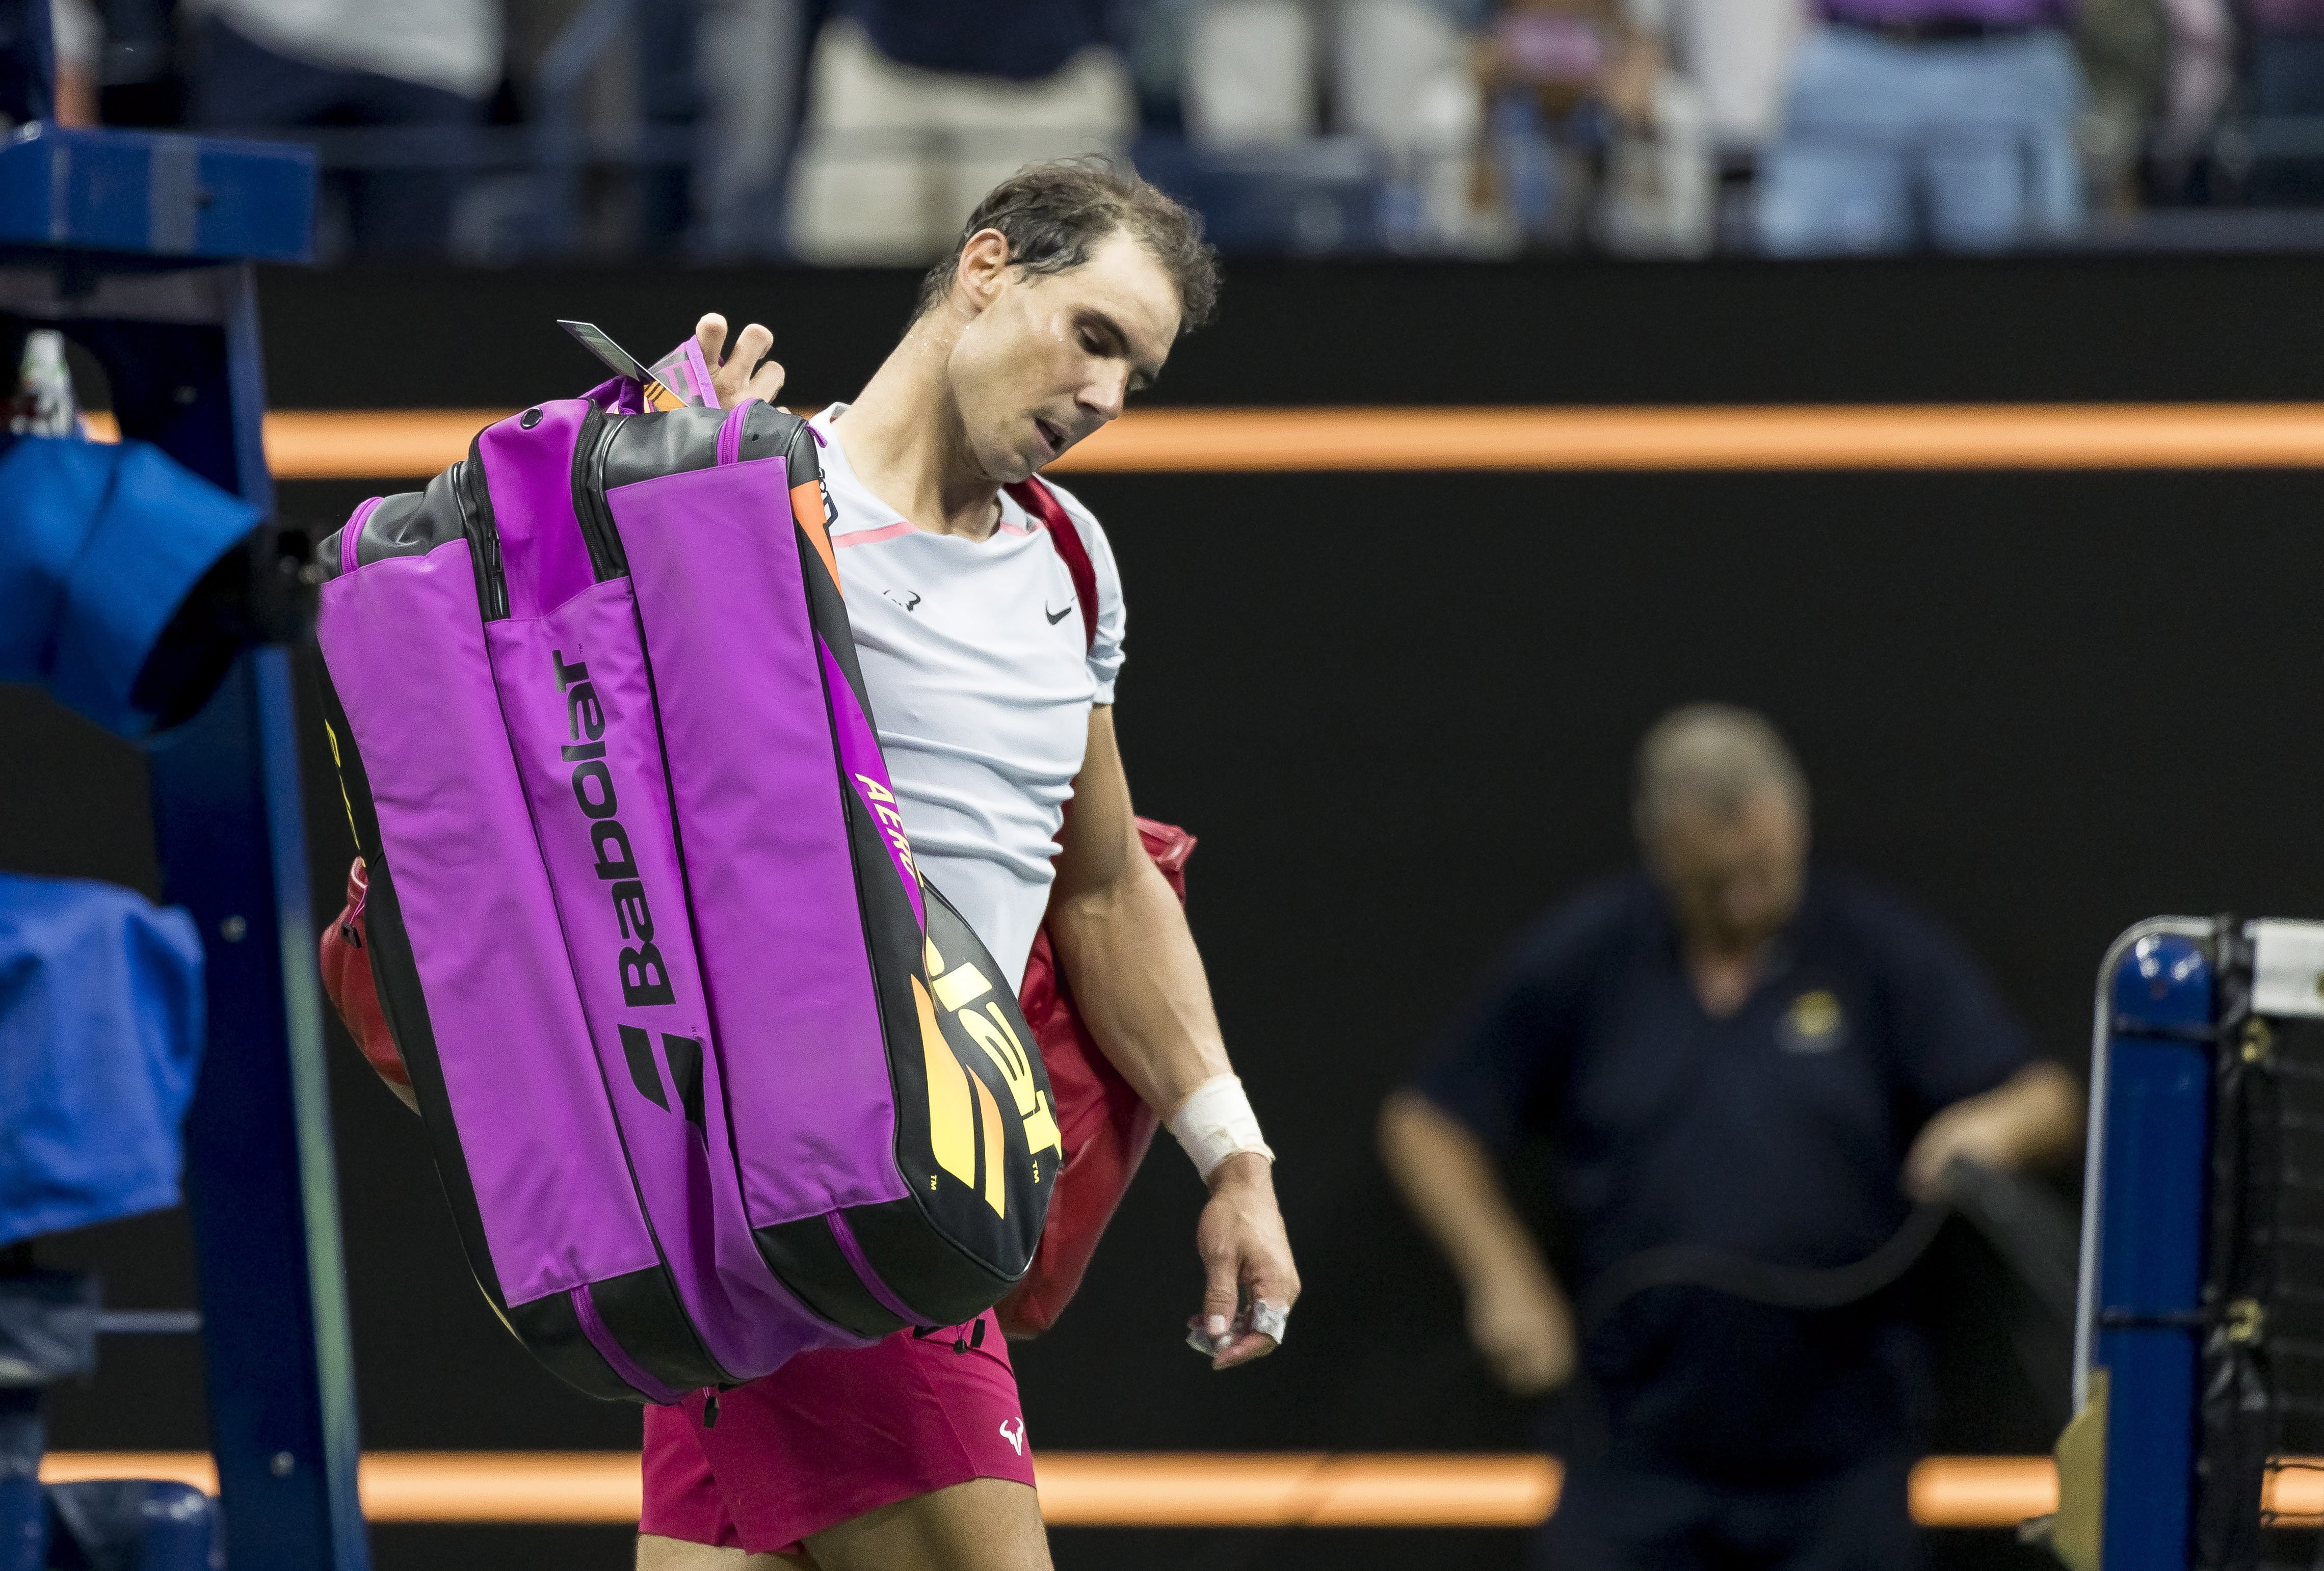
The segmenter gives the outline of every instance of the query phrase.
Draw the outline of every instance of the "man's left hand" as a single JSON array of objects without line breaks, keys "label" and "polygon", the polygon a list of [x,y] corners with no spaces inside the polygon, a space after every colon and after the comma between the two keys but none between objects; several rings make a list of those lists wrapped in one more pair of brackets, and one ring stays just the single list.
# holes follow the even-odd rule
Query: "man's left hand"
[{"label": "man's left hand", "polygon": [[1930,1118],[1913,1144],[1904,1164],[1902,1188],[1917,1201],[1938,1199],[1942,1173],[1954,1158],[1961,1158],[1997,1169],[2015,1170],[2054,1157],[2070,1148],[2080,1131],[2081,1100],[2079,1086],[2066,1072],[2052,1064],[2034,1064],[1994,1090],[1954,1103]]},{"label": "man's left hand", "polygon": [[1252,1329],[1228,1339],[1243,1292],[1252,1300],[1288,1311],[1302,1291],[1272,1183],[1271,1163],[1257,1152],[1243,1152],[1226,1158],[1211,1174],[1211,1196],[1197,1226],[1197,1246],[1207,1281],[1199,1326],[1213,1346],[1213,1368],[1222,1370],[1266,1355],[1278,1346],[1275,1337]]},{"label": "man's left hand", "polygon": [[714,311],[699,318],[695,337],[712,372],[714,389],[721,408],[731,409],[749,397],[771,403],[780,393],[786,377],[783,366],[768,358],[774,335],[761,323],[749,323],[735,338],[731,356],[727,353],[728,325],[725,318]]}]

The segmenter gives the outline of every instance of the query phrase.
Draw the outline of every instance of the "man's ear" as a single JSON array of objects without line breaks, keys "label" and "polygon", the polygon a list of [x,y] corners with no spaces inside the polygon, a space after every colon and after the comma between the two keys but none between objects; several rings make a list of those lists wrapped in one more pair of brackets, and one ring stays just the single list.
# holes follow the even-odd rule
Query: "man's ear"
[{"label": "man's ear", "polygon": [[988,228],[978,231],[964,243],[955,268],[954,286],[972,315],[982,312],[998,295],[1010,261],[1009,241],[998,229]]}]

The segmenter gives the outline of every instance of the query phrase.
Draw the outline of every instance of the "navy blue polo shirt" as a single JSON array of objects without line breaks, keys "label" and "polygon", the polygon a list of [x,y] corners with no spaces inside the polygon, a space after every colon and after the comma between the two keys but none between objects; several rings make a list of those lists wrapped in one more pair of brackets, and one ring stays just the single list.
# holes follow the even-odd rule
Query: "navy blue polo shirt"
[{"label": "navy blue polo shirt", "polygon": [[1026,81],[1038,80],[1058,71],[1083,48],[1109,41],[1113,0],[1008,0],[1000,4],[964,5],[959,0],[845,0],[844,12],[862,25],[878,51],[890,60],[928,70]]},{"label": "navy blue polo shirt", "polygon": [[[1415,1088],[1503,1153],[1527,1134],[1548,1136],[1558,1156],[1559,1207],[1576,1248],[1576,1297],[1608,1265],[1642,1250],[1677,1243],[1711,1246],[1778,1264],[1831,1267],[1863,1258],[1898,1228],[1911,1208],[1897,1184],[1905,1152],[1928,1116],[1954,1101],[1996,1088],[2031,1061],[2024,1035],[1960,945],[1933,922],[1883,892],[1818,868],[1757,989],[1733,1016],[1713,1019],[1694,995],[1663,895],[1642,871],[1594,887],[1562,905],[1517,941]],[[1705,1290],[1673,1287],[1638,1294],[1584,1338],[1583,1357],[1621,1438],[1696,1465],[1744,1473],[1812,1469],[1884,1445],[1913,1445],[1919,1352],[1891,1297],[1839,1311],[1802,1313],[1765,1309]]]}]

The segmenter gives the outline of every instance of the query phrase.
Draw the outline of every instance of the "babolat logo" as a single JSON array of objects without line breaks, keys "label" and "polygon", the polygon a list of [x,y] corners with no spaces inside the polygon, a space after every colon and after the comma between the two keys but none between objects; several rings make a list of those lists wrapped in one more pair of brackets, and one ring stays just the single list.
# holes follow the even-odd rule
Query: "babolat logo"
[{"label": "babolat logo", "polygon": [[654,923],[629,836],[617,817],[619,804],[611,772],[604,761],[606,721],[585,662],[565,663],[560,650],[552,653],[556,680],[567,703],[570,742],[560,749],[563,759],[572,765],[571,789],[587,820],[596,876],[606,883],[622,938],[635,942],[620,948],[616,960],[625,1005],[633,1007],[672,1004],[675,998],[663,956],[653,941]]}]

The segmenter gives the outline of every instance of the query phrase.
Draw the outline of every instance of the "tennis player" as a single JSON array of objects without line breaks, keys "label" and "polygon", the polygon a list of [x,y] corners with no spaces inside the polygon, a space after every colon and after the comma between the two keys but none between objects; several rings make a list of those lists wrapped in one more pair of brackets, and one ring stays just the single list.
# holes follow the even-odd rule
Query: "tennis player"
[{"label": "tennis player", "polygon": [[[836,558],[876,721],[918,865],[962,912],[1016,986],[1044,920],[1082,1015],[1104,1052],[1184,1144],[1211,1190],[1195,1233],[1206,1288],[1194,1323],[1222,1370],[1271,1352],[1300,1289],[1271,1182],[1271,1156],[1226,1054],[1202,965],[1176,899],[1139,845],[1112,712],[1126,613],[1115,559],[1093,515],[1059,490],[1095,568],[1094,639],[1088,638],[1070,574],[1040,523],[1004,492],[1119,416],[1128,395],[1153,381],[1179,335],[1208,316],[1217,289],[1215,260],[1192,216],[1153,188],[1097,161],[1032,166],[992,190],[969,219],[953,255],[928,274],[907,333],[856,400],[816,416]],[[1006,1346],[991,1312],[962,1327],[904,1331],[868,1348],[807,1353],[764,1379],[646,1412],[640,1571],[1045,1571],[1051,1565],[1033,1488],[1032,1455]],[[713,314],[697,329],[723,404],[780,392],[767,328],[746,326],[725,359],[727,323]]]}]

